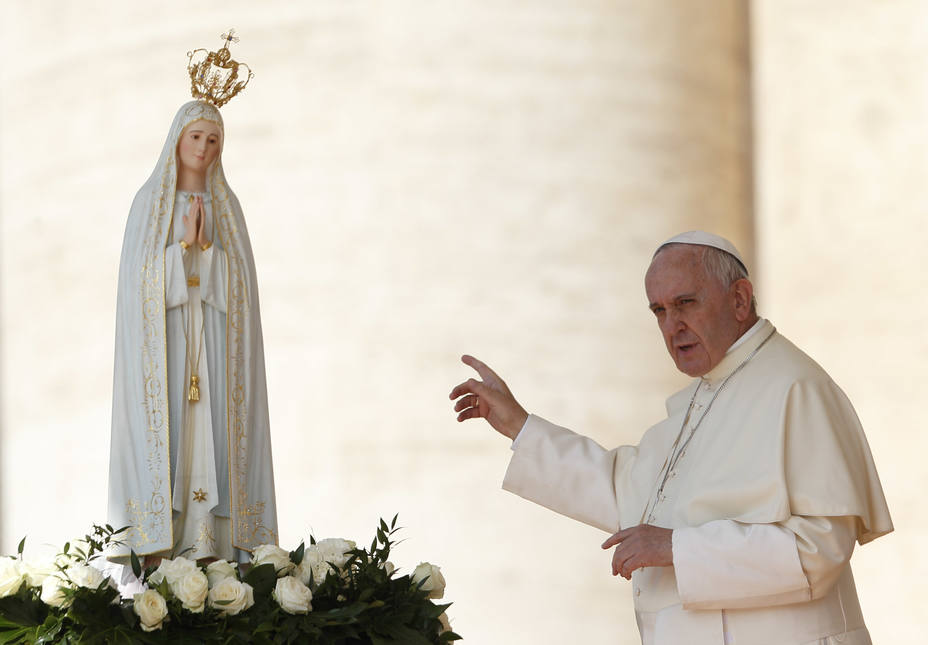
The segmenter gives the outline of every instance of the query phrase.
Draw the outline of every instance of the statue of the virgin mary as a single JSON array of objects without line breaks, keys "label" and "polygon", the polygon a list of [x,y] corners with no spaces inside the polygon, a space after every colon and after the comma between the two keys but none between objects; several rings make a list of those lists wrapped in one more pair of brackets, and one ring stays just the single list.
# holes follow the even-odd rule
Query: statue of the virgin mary
[{"label": "statue of the virgin mary", "polygon": [[[218,108],[248,83],[239,79],[239,68],[225,46],[197,65],[190,63],[195,100],[180,106],[153,172],[132,201],[124,238],[119,268],[109,489],[108,522],[115,527],[129,526],[122,555],[133,549],[138,555],[163,556],[184,552],[185,558],[219,558],[243,562],[257,545],[278,542],[262,335],[254,261],[241,207],[224,176],[221,157],[225,133]],[[225,75],[203,67],[209,63]]]}]

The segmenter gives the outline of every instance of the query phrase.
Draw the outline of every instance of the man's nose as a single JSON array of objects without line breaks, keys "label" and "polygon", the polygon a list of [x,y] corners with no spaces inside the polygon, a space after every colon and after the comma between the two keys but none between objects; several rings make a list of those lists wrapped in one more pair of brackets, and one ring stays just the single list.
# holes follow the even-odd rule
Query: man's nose
[{"label": "man's nose", "polygon": [[684,325],[678,313],[675,309],[671,308],[667,310],[661,325],[663,333],[668,335],[673,334],[681,330]]}]

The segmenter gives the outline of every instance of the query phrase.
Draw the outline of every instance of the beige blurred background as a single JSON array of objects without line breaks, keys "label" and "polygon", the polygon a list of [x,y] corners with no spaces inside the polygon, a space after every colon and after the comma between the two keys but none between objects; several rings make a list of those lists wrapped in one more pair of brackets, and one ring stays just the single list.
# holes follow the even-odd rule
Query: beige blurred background
[{"label": "beige blurred background", "polygon": [[398,513],[405,530],[394,560],[407,569],[426,559],[443,567],[454,627],[471,643],[637,643],[628,582],[609,575],[609,555],[597,547],[605,536],[500,491],[509,453],[507,442],[480,423],[456,424],[446,393],[469,374],[457,357],[473,352],[499,370],[528,409],[595,437],[607,446],[634,441],[663,414],[663,398],[684,382],[666,355],[643,296],[643,273],[656,243],[677,231],[704,227],[729,236],[749,255],[763,314],[822,364],[848,393],[865,425],[898,531],[858,551],[854,559],[861,601],[875,642],[914,642],[922,633],[927,442],[922,367],[928,359],[924,185],[928,163],[928,4],[921,2],[822,1],[473,0],[146,3],[0,0],[0,403],[2,407],[0,552],[11,552],[20,538],[58,544],[105,518],[117,264],[128,205],[156,160],[176,108],[189,97],[184,54],[195,47],[218,48],[220,34],[233,25],[243,38],[231,51],[257,73],[245,92],[226,106],[225,170],[248,219],[260,286],[282,544],[291,548],[310,533],[369,541],[377,518]]}]

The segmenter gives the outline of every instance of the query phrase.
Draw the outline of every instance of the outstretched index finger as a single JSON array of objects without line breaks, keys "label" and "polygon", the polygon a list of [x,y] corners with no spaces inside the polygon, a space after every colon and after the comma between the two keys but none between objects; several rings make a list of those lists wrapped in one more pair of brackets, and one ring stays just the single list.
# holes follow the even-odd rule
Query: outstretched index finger
[{"label": "outstretched index finger", "polygon": [[476,370],[484,381],[495,380],[500,380],[499,376],[490,368],[484,363],[478,359],[470,355],[463,355],[461,361]]}]

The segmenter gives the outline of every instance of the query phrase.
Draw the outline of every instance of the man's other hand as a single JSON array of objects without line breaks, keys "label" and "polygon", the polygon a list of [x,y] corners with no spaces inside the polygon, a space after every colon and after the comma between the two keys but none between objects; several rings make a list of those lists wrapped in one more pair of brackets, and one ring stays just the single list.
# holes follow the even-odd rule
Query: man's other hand
[{"label": "man's other hand", "polygon": [[618,532],[614,534],[601,545],[604,550],[616,546],[612,561],[612,573],[630,579],[633,571],[640,568],[654,566],[673,566],[672,541],[672,529],[668,529],[646,524],[642,524]]}]

